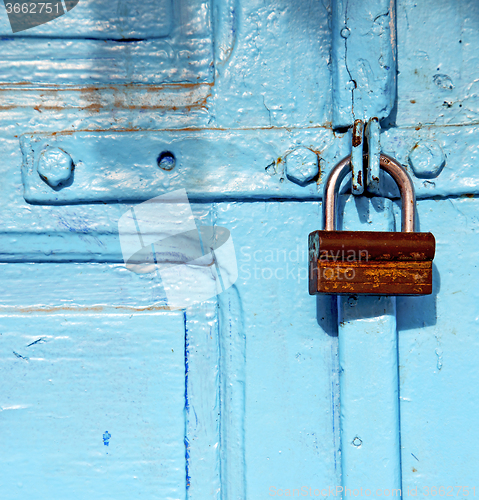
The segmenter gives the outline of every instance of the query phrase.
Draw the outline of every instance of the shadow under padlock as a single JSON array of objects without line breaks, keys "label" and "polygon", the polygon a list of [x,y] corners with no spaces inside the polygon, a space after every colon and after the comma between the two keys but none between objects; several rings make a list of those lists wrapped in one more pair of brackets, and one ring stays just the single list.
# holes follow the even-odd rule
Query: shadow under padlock
[{"label": "shadow under padlock", "polygon": [[[339,195],[337,199],[337,224],[338,230],[351,230],[359,228],[363,231],[395,231],[396,224],[391,200],[379,197],[357,196],[350,195],[349,183],[346,182],[341,191],[348,194]],[[338,337],[338,295],[318,294],[316,298],[318,324],[328,335],[334,337]],[[373,317],[382,312],[380,300],[376,308],[364,307],[355,308],[355,311],[363,317]],[[356,299],[356,295],[352,295],[352,300]]]},{"label": "shadow under padlock", "polygon": [[[28,2],[11,0],[4,0],[6,10],[13,33],[24,31],[47,23],[66,14],[61,0],[44,1],[34,0],[29,0]],[[67,12],[73,9],[79,2],[79,0],[64,0],[65,5]]]}]

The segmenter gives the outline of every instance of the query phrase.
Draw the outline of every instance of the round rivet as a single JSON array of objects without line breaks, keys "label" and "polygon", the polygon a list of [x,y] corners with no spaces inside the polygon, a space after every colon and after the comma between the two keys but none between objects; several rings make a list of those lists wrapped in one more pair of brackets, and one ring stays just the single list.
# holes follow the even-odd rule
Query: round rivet
[{"label": "round rivet", "polygon": [[67,182],[71,178],[74,168],[73,160],[69,154],[60,148],[50,148],[50,147],[41,152],[37,167],[38,173],[42,180],[47,183],[50,187],[55,188]]}]

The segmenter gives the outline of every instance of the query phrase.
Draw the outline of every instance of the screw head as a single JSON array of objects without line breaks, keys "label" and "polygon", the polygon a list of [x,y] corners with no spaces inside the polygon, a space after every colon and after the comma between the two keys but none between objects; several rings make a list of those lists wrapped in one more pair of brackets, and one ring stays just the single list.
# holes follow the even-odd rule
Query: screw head
[{"label": "screw head", "polygon": [[300,185],[305,185],[316,177],[319,172],[319,162],[317,154],[310,150],[304,147],[298,147],[286,156],[286,164],[285,166],[288,179]]},{"label": "screw head", "polygon": [[174,169],[176,164],[176,159],[173,153],[172,153],[168,151],[163,151],[159,156],[157,160],[158,166],[162,169],[168,171],[170,171]]},{"label": "screw head", "polygon": [[55,188],[69,180],[72,174],[74,166],[71,156],[60,148],[50,148],[50,147],[42,152],[38,161],[37,170],[39,175],[50,187]]},{"label": "screw head", "polygon": [[437,177],[440,173],[445,165],[446,159],[441,147],[436,143],[432,142],[421,141],[416,143],[409,154],[409,162],[416,177],[429,179]]}]

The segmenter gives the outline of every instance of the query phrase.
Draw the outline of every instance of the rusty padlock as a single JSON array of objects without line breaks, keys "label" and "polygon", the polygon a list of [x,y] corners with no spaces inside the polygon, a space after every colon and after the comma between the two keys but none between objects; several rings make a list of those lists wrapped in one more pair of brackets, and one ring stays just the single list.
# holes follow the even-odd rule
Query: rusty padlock
[{"label": "rusty padlock", "polygon": [[381,154],[380,165],[396,182],[400,191],[402,202],[402,232],[336,231],[336,216],[337,194],[342,181],[351,170],[351,156],[344,158],[331,172],[325,186],[325,193],[323,202],[324,230],[312,232],[309,236],[309,294],[316,294],[420,295],[432,294],[432,263],[435,253],[435,237],[430,233],[415,233],[415,210],[416,206],[414,187],[408,174],[398,162],[388,156]]}]

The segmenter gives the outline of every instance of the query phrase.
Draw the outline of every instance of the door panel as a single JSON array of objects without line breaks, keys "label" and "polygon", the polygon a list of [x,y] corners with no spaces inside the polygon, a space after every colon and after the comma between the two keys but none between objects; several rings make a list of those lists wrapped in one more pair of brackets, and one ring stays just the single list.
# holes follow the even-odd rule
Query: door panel
[{"label": "door panel", "polygon": [[[93,0],[84,0],[77,2],[73,1],[77,5],[65,15],[51,23],[40,25],[18,33],[13,34],[13,37],[52,37],[66,39],[70,38],[105,39],[139,39],[167,37],[172,30],[173,18],[172,0],[149,0],[134,4],[120,0],[116,0],[105,3],[100,3]],[[0,34],[4,36],[12,36],[12,31],[6,16],[0,20]],[[30,5],[30,11],[40,11],[41,6],[34,8]],[[57,12],[56,6],[53,10]]]},{"label": "door panel", "polygon": [[[430,200],[419,203],[421,230],[433,232],[437,240],[437,248],[434,273],[435,285],[433,296],[417,298],[398,298],[398,327],[400,374],[401,433],[403,478],[403,489],[416,487],[425,494],[424,487],[441,486],[461,486],[478,487],[478,466],[473,436],[476,428],[479,406],[475,393],[479,383],[476,362],[479,345],[477,325],[478,281],[478,250],[479,206],[477,198],[464,197],[445,200]],[[454,489],[455,494],[467,496],[464,490]]]},{"label": "door panel", "polygon": [[182,313],[144,313],[134,312],[127,314],[77,313],[71,312],[50,313],[3,313],[0,319],[2,335],[0,371],[2,380],[0,423],[2,447],[2,467],[0,478],[2,498],[15,499],[29,497],[41,499],[63,498],[102,499],[157,497],[172,499],[185,497],[184,407],[184,319]]},{"label": "door panel", "polygon": [[81,0],[78,5],[69,12],[53,21],[12,35],[7,16],[2,16],[0,20],[0,30],[3,46],[0,58],[4,71],[0,82],[16,86],[28,86],[47,85],[61,91],[60,85],[85,87],[83,93],[90,91],[94,93],[96,85],[129,84],[195,84],[213,81],[213,42],[210,3],[199,0],[184,1],[160,0],[137,3],[122,1],[100,2]]},{"label": "door panel", "polygon": [[[330,300],[323,301],[328,307],[316,309],[316,299],[309,296],[307,289],[307,236],[317,225],[320,218],[320,205],[316,203],[258,203],[224,203],[218,206],[217,224],[231,229],[238,256],[239,277],[234,289],[219,296],[220,308],[240,315],[243,340],[242,354],[230,368],[234,374],[244,372],[245,403],[243,408],[236,408],[243,413],[246,498],[267,498],[280,490],[307,486],[339,484],[340,469],[338,424],[339,413],[337,351],[337,324],[331,320]],[[222,338],[228,340],[227,325],[222,325]],[[230,310],[235,304],[239,311]]]},{"label": "door panel", "polygon": [[[332,130],[332,108],[339,93],[354,103],[354,84],[338,89],[332,77],[336,54],[347,50],[348,31],[342,33],[340,51],[333,51],[333,17],[349,2],[327,1],[194,0],[133,2],[80,2],[71,12],[52,22],[12,36],[5,12],[0,17],[1,47],[0,120],[2,195],[0,199],[0,368],[3,384],[0,393],[0,496],[7,499],[121,499],[257,500],[305,488],[335,488],[346,480],[342,469],[341,448],[337,299],[307,295],[307,234],[321,227],[322,192],[327,174],[351,149],[351,129]],[[367,26],[356,47],[367,74],[368,56],[385,71],[397,71],[397,89],[378,89],[395,95],[395,108],[381,124],[381,148],[406,167],[416,186],[420,230],[433,232],[438,241],[433,296],[396,299],[388,301],[389,325],[398,324],[402,493],[418,487],[418,497],[434,486],[479,486],[473,436],[477,423],[477,328],[476,243],[479,184],[477,122],[477,4],[471,0],[405,1],[390,2],[355,3],[365,17],[346,19],[358,34]],[[118,221],[137,201],[186,187],[197,224],[228,228],[235,246],[240,278],[228,291],[183,311],[169,311],[159,272],[137,275],[124,268],[118,234]],[[48,146],[69,147],[76,170],[71,186],[54,191],[38,176],[36,158]],[[374,23],[382,17],[390,19],[388,46],[396,45],[398,61],[386,69],[373,49],[360,44],[384,33]],[[304,185],[291,174],[290,154],[301,147],[319,164],[319,171]],[[352,197],[342,204],[350,229],[373,227],[369,204]],[[432,165],[442,163],[437,178],[414,164],[412,153],[421,143]],[[357,342],[379,323],[365,313],[361,328],[348,325]],[[382,195],[394,200],[396,228],[399,218],[398,190],[382,177]],[[158,156],[167,149],[176,155],[176,165],[168,174],[158,166]],[[360,94],[375,99],[379,84],[373,77]],[[380,446],[368,451],[370,457],[389,463]],[[356,473],[372,467],[358,458]],[[387,7],[377,18],[371,14],[380,4]],[[36,177],[29,186],[25,170]],[[373,425],[360,415],[358,424]],[[31,196],[32,185],[42,196]],[[367,371],[356,373],[360,383]]]},{"label": "door panel", "polygon": [[479,24],[479,4],[473,0],[463,0],[456,2],[446,0],[417,2],[410,0],[402,0],[397,3],[398,44],[398,67],[400,74],[398,81],[398,95],[396,124],[401,127],[431,124],[437,125],[456,124],[471,124],[477,121],[479,100],[478,89],[478,55],[479,41],[477,35]]}]

